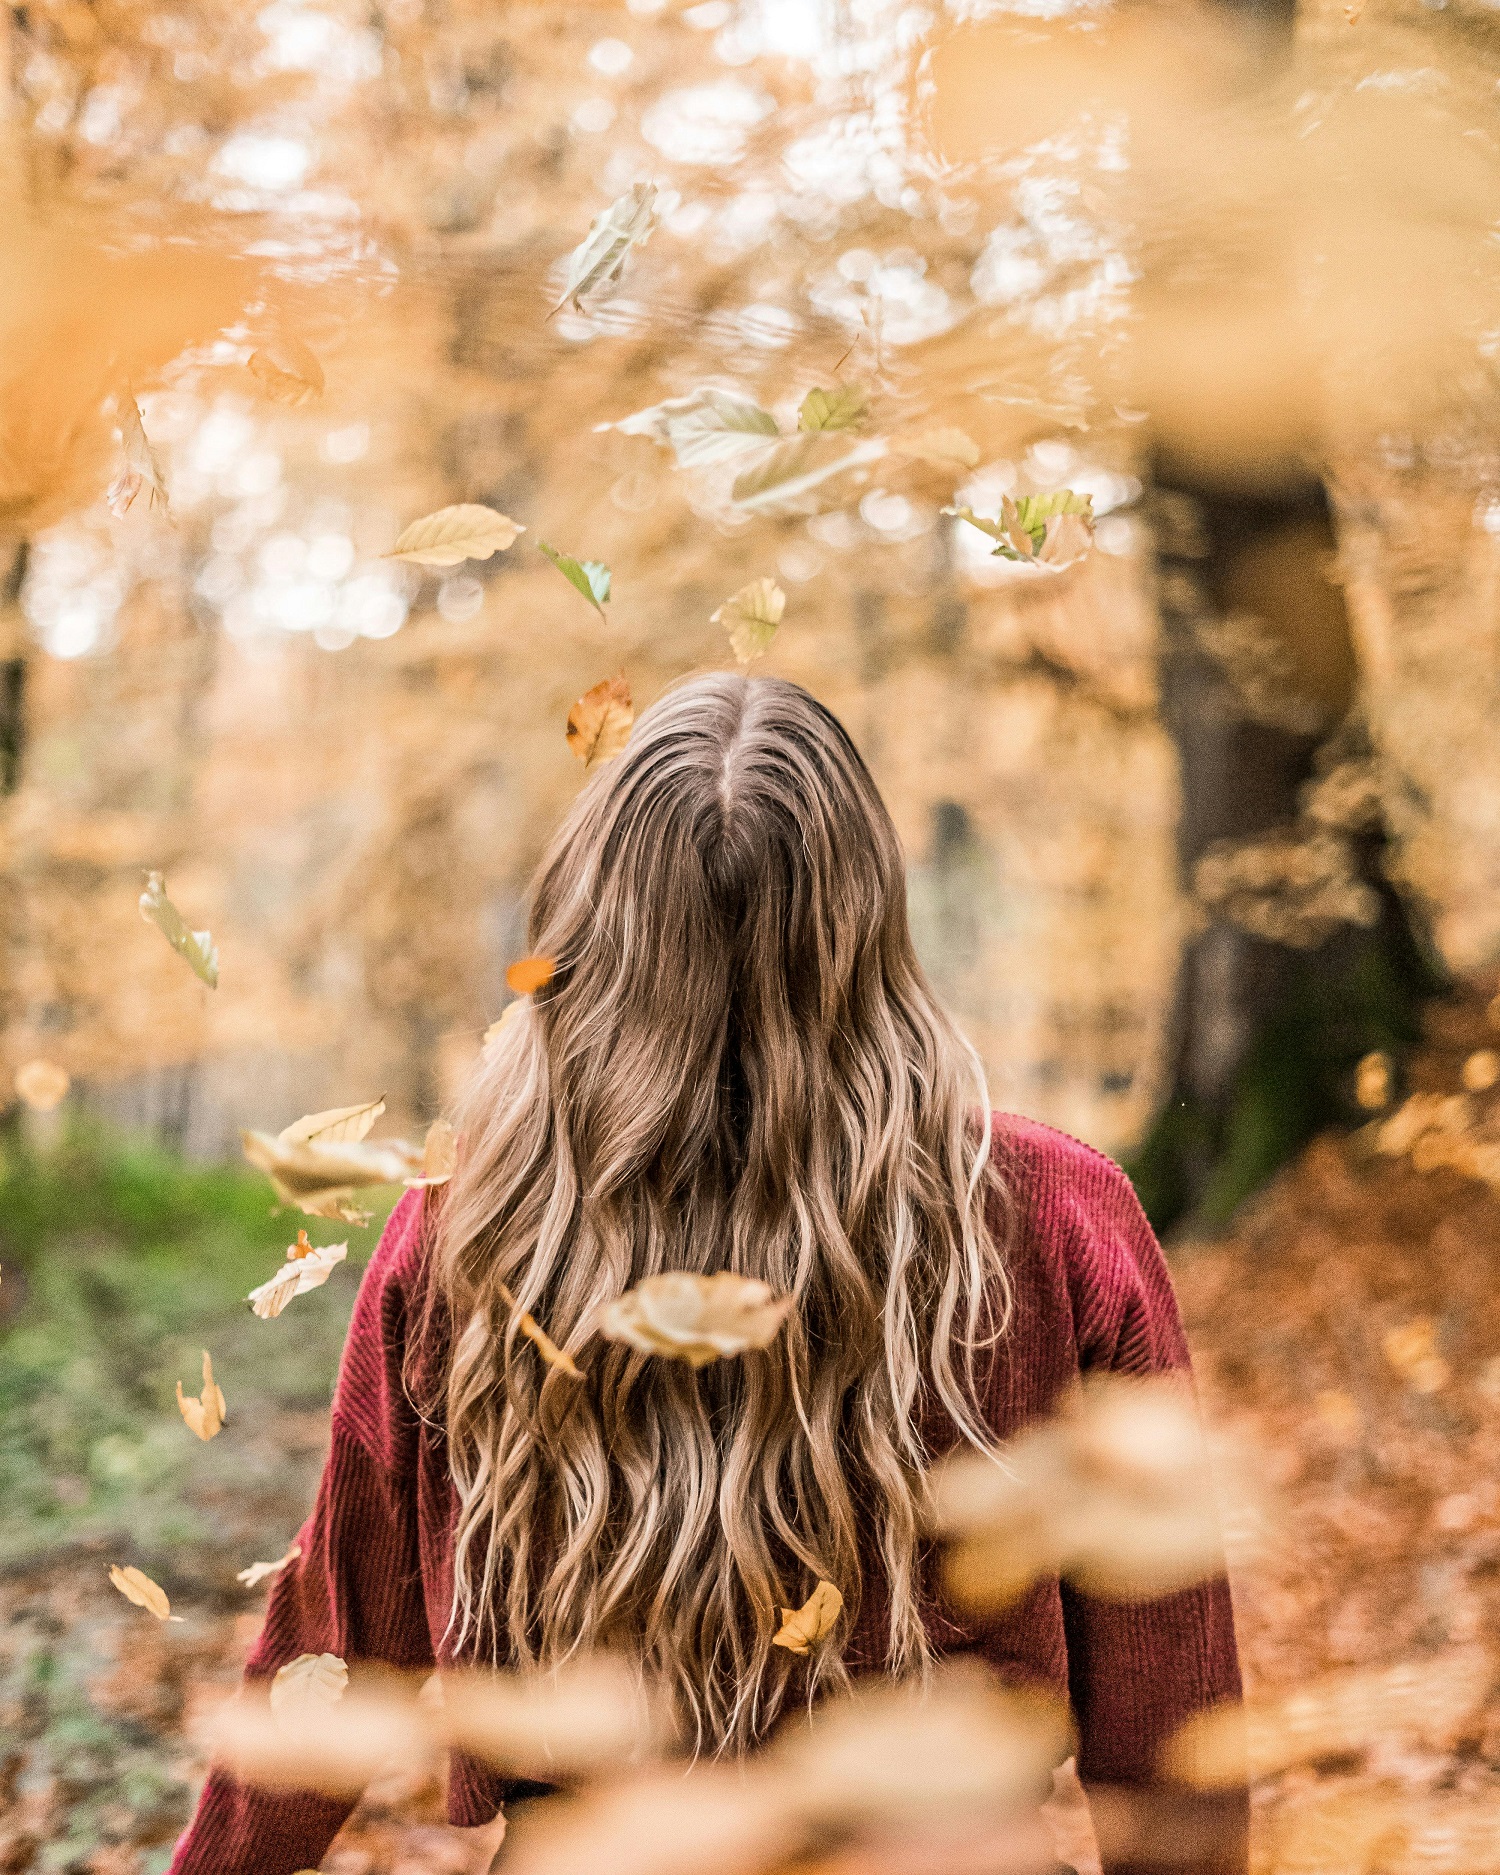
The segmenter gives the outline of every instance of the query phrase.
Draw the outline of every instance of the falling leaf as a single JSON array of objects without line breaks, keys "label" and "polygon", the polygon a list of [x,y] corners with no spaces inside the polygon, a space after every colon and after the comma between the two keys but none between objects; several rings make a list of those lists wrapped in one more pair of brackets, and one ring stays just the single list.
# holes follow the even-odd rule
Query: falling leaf
[{"label": "falling leaf", "polygon": [[146,890],[140,895],[139,905],[142,918],[157,927],[200,979],[210,988],[217,988],[219,971],[217,950],[208,931],[193,932],[166,894],[162,874],[152,870],[147,876]]},{"label": "falling leaf", "polygon": [[236,1580],[248,1588],[257,1586],[263,1579],[278,1572],[303,1554],[300,1544],[294,1542],[282,1557],[270,1562],[258,1561],[237,1573]]},{"label": "falling leaf", "polygon": [[993,553],[1014,561],[1045,566],[1058,572],[1088,554],[1093,542],[1092,496],[1064,489],[1045,495],[1028,495],[1016,500],[1004,495],[998,521],[979,516],[967,505],[944,509],[988,535],[997,543]]},{"label": "falling leaf", "polygon": [[[576,1379],[584,1377],[568,1353],[557,1345],[529,1312],[521,1312],[517,1326],[520,1333],[537,1348],[545,1362]],[[513,1311],[519,1306],[513,1293],[502,1283],[498,1288],[502,1299]]]},{"label": "falling leaf", "polygon": [[414,522],[404,529],[386,557],[441,568],[455,565],[467,559],[483,560],[509,548],[525,529],[510,518],[485,505],[464,503],[445,507]]},{"label": "falling leaf", "polygon": [[658,221],[656,206],[657,186],[653,183],[638,183],[593,220],[587,235],[570,256],[566,285],[554,313],[567,303],[581,313],[583,296],[619,278],[632,249],[647,242]]},{"label": "falling leaf", "polygon": [[770,1345],[794,1304],[791,1297],[779,1297],[762,1281],[723,1270],[710,1276],[681,1270],[655,1274],[608,1304],[600,1317],[599,1332],[608,1340],[624,1343],[646,1353],[683,1359],[694,1367]]},{"label": "falling leaf", "polygon": [[1367,1110],[1377,1110],[1386,1107],[1391,1099],[1392,1081],[1391,1060],[1385,1052],[1376,1050],[1363,1056],[1356,1067],[1355,1095],[1358,1105]]},{"label": "falling leaf", "polygon": [[124,518],[143,484],[149,488],[149,505],[153,508],[159,503],[170,519],[168,494],[158,460],[146,434],[138,405],[133,395],[127,391],[120,397],[118,411],[123,457],[122,466],[106,494],[107,505],[115,518]]},{"label": "falling leaf", "polygon": [[618,756],[626,747],[634,720],[634,713],[628,684],[622,674],[596,684],[575,702],[568,715],[566,737],[569,748],[586,767]]},{"label": "falling leaf", "polygon": [[247,1160],[270,1177],[279,1198],[311,1216],[334,1217],[363,1225],[370,1214],[351,1205],[353,1194],[358,1188],[394,1183],[421,1176],[422,1152],[405,1141],[366,1142],[366,1136],[384,1108],[383,1100],[306,1116],[274,1137],[260,1132],[242,1132],[242,1149]]},{"label": "falling leaf", "polygon": [[440,1186],[449,1181],[457,1167],[457,1136],[452,1127],[446,1120],[439,1118],[432,1123],[425,1137],[420,1175],[407,1178],[404,1182],[407,1187],[419,1189]]},{"label": "falling leaf", "polygon": [[843,1596],[834,1584],[825,1580],[820,1580],[809,1598],[799,1610],[781,1609],[782,1625],[773,1638],[773,1644],[801,1656],[809,1655],[814,1646],[831,1632],[843,1608]]},{"label": "falling leaf", "polygon": [[282,332],[252,353],[247,367],[265,394],[274,401],[292,408],[300,407],[321,396],[325,388],[325,377],[318,359],[302,340],[288,332]]},{"label": "falling leaf", "polygon": [[205,1442],[215,1437],[227,1420],[227,1406],[223,1392],[214,1381],[210,1355],[205,1349],[202,1354],[203,1393],[197,1399],[185,1395],[180,1380],[176,1383],[176,1396],[179,1409],[186,1424],[196,1437]]},{"label": "falling leaf", "polygon": [[745,585],[711,614],[711,623],[724,627],[737,660],[746,665],[768,649],[782,618],[787,596],[771,578],[762,577]]},{"label": "falling leaf", "polygon": [[603,618],[603,607],[611,598],[611,573],[607,565],[593,561],[580,561],[553,548],[538,539],[538,548]]},{"label": "falling leaf", "polygon": [[387,1108],[384,1096],[373,1101],[323,1111],[303,1117],[284,1128],[278,1138],[285,1144],[310,1143],[315,1142],[324,1145],[363,1141]]},{"label": "falling leaf", "polygon": [[698,468],[762,457],[781,434],[775,418],[756,403],[731,392],[705,386],[685,397],[668,400],[602,428],[613,428],[626,435],[644,435],[673,449],[679,468]]},{"label": "falling leaf", "polygon": [[827,390],[816,388],[808,392],[800,407],[798,429],[803,432],[843,431],[857,427],[867,414],[868,398],[863,388],[855,384]]},{"label": "falling leaf", "polygon": [[954,427],[939,427],[909,437],[893,439],[890,444],[892,453],[941,468],[955,467],[970,469],[977,467],[982,455],[978,446],[962,429]]},{"label": "falling leaf", "polygon": [[880,458],[886,451],[886,444],[877,438],[861,442],[835,433],[805,433],[776,444],[759,464],[746,469],[734,482],[730,496],[737,506],[752,510],[791,512],[801,510],[822,486],[835,477]]},{"label": "falling leaf", "polygon": [[38,1058],[23,1064],[16,1072],[14,1084],[17,1095],[26,1105],[36,1111],[50,1113],[58,1107],[69,1091],[71,1080],[66,1070],[47,1060]]},{"label": "falling leaf", "polygon": [[169,1599],[163,1589],[142,1571],[133,1566],[110,1566],[109,1578],[114,1587],[132,1603],[145,1609],[161,1621],[181,1621],[182,1618],[171,1614]]},{"label": "falling leaf", "polygon": [[545,956],[531,956],[514,961],[507,969],[505,979],[508,987],[519,996],[529,995],[551,983],[555,972],[555,960]]},{"label": "falling leaf", "polygon": [[334,1268],[347,1257],[348,1243],[314,1247],[309,1242],[304,1231],[300,1231],[296,1243],[287,1250],[287,1262],[269,1280],[250,1292],[247,1298],[255,1315],[262,1319],[274,1319],[283,1311],[294,1297],[308,1292],[326,1283]]},{"label": "falling leaf", "polygon": [[[207,1755],[247,1783],[269,1790],[305,1790],[332,1797],[354,1797],[383,1772],[424,1773],[436,1758],[435,1742],[425,1712],[404,1685],[344,1691],[331,1672],[325,1693],[321,1688],[306,1695],[278,1696],[284,1673],[303,1668],[300,1660],[275,1677],[269,1701],[248,1691],[206,1713],[193,1724],[194,1736]],[[330,1663],[342,1673],[344,1664],[332,1655],[302,1657],[316,1663]]]},{"label": "falling leaf", "polygon": [[667,1734],[667,1714],[659,1700],[651,1698],[639,1674],[617,1656],[578,1657],[554,1670],[526,1674],[465,1670],[442,1674],[441,1724],[446,1742],[510,1776],[549,1781],[597,1775],[652,1755]]},{"label": "falling leaf", "polygon": [[341,1701],[348,1685],[348,1668],[343,1659],[332,1653],[305,1653],[283,1666],[274,1675],[269,1695],[272,1712],[278,1714],[300,1706],[331,1706]]}]

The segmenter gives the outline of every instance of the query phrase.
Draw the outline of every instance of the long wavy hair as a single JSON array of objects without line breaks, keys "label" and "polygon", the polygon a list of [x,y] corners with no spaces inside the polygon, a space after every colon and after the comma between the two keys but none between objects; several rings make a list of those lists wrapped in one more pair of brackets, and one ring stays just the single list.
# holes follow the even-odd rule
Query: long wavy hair
[{"label": "long wavy hair", "polygon": [[[886,1665],[899,1676],[924,1673],[932,1656],[919,1605],[924,1413],[943,1409],[960,1437],[985,1446],[975,1355],[1002,1330],[1010,1305],[1002,1251],[985,1213],[994,1186],[983,1070],[930,992],[909,940],[902,855],[895,830],[860,755],[834,715],[791,682],[715,674],[676,688],[641,718],[623,755],[588,780],[534,880],[529,943],[556,971],[491,1044],[458,1117],[465,1148],[436,1227],[434,1288],[451,1326],[443,1415],[458,1498],[451,1646],[503,1664],[555,1663],[584,1648],[628,1650],[677,1704],[700,1748],[741,1750],[762,1735],[788,1701],[847,1681],[842,1651],[863,1593],[862,1558],[879,1557]],[[602,1340],[595,1327],[604,1305],[654,1272],[687,1271],[754,1275],[796,1304],[773,1346],[697,1370]],[[842,1589],[847,1618],[805,1661],[771,1645],[782,1605],[798,1606],[821,1577]],[[544,1362],[518,1329],[528,1311],[584,1371],[581,1381]]]}]

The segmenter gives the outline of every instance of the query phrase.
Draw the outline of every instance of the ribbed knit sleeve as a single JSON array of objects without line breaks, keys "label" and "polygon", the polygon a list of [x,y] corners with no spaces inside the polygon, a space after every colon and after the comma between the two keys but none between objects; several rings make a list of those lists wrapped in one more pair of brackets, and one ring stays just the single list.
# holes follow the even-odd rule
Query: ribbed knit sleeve
[{"label": "ribbed knit sleeve", "polygon": [[[334,1653],[352,1666],[372,1661],[414,1672],[432,1667],[434,1660],[422,1596],[413,1465],[417,1424],[402,1383],[408,1301],[406,1282],[420,1227],[420,1196],[414,1192],[396,1208],[361,1285],[335,1393],[331,1443],[313,1513],[296,1538],[302,1553],[275,1579],[264,1627],[245,1668],[247,1680],[265,1680],[300,1654]],[[216,1768],[208,1779],[191,1825],[178,1844],[169,1875],[288,1875],[317,1866],[354,1803],[303,1794],[255,1790]]]}]

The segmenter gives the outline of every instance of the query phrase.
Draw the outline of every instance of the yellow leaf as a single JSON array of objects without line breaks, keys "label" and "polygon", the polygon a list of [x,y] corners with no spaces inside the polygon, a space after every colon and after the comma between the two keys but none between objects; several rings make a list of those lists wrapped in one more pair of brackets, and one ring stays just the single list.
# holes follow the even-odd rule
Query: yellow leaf
[{"label": "yellow leaf", "polygon": [[831,1632],[843,1608],[843,1597],[836,1585],[821,1579],[806,1603],[798,1610],[782,1609],[782,1626],[773,1638],[773,1645],[780,1646],[797,1655],[808,1655],[813,1647]]},{"label": "yellow leaf", "polygon": [[293,1543],[282,1557],[270,1562],[258,1561],[237,1573],[236,1580],[247,1587],[253,1587],[268,1576],[276,1573],[302,1555],[301,1544]]},{"label": "yellow leaf", "polygon": [[215,1437],[227,1420],[227,1405],[222,1391],[214,1381],[210,1354],[204,1349],[202,1357],[203,1390],[200,1398],[185,1396],[180,1379],[176,1385],[177,1402],[184,1421],[197,1438],[205,1442]]},{"label": "yellow leaf", "polygon": [[442,1185],[450,1180],[457,1167],[457,1137],[452,1127],[446,1120],[439,1118],[429,1127],[424,1143],[421,1175],[404,1180],[408,1188],[424,1188]]},{"label": "yellow leaf", "polygon": [[546,986],[553,978],[555,971],[555,959],[543,956],[529,956],[512,963],[506,970],[506,985],[518,995],[528,995]]},{"label": "yellow leaf", "polygon": [[509,548],[525,528],[504,515],[484,505],[464,503],[443,508],[408,525],[386,557],[437,567],[453,566],[467,559],[482,560]]},{"label": "yellow leaf", "polygon": [[139,897],[139,907],[142,918],[157,927],[200,979],[212,989],[218,985],[218,954],[208,931],[192,932],[166,893],[162,873],[152,870],[147,876],[146,890]]},{"label": "yellow leaf", "polygon": [[160,1621],[183,1619],[171,1614],[169,1599],[164,1591],[144,1572],[133,1566],[110,1566],[109,1577],[114,1587],[132,1603],[145,1609]]},{"label": "yellow leaf", "polygon": [[377,1100],[352,1106],[327,1110],[303,1117],[282,1130],[278,1137],[281,1142],[288,1145],[316,1141],[323,1145],[364,1140],[385,1111],[386,1102],[382,1097]]},{"label": "yellow leaf", "polygon": [[799,430],[805,433],[845,430],[857,427],[865,417],[868,403],[867,393],[859,385],[836,386],[830,390],[816,388],[808,392],[799,410]]},{"label": "yellow leaf", "polygon": [[254,1314],[260,1319],[273,1319],[281,1313],[293,1298],[325,1284],[335,1267],[347,1257],[348,1242],[315,1248],[309,1245],[304,1232],[299,1232],[298,1242],[288,1249],[286,1262],[271,1279],[250,1292],[248,1296]]},{"label": "yellow leaf", "polygon": [[711,623],[724,626],[737,661],[746,665],[768,649],[784,614],[787,596],[771,578],[763,577],[747,584],[711,613]]},{"label": "yellow leaf", "polygon": [[567,720],[567,741],[570,749],[586,768],[619,755],[627,744],[634,718],[633,707],[629,687],[622,673],[595,685],[574,703]]},{"label": "yellow leaf", "polygon": [[279,1669],[273,1679],[270,1691],[270,1705],[274,1714],[301,1706],[334,1705],[342,1698],[348,1683],[348,1667],[341,1658],[331,1653],[309,1654],[299,1656]]},{"label": "yellow leaf", "polygon": [[[556,1344],[530,1313],[523,1312],[520,1316],[518,1326],[520,1333],[537,1348],[545,1362],[576,1379],[582,1379],[583,1375],[568,1353]],[[518,1305],[513,1293],[502,1283],[498,1291],[508,1307],[516,1309]]]},{"label": "yellow leaf", "polygon": [[51,1112],[57,1108],[68,1093],[71,1084],[69,1075],[62,1067],[41,1058],[24,1063],[17,1071],[14,1084],[17,1095],[28,1106],[38,1112]]},{"label": "yellow leaf", "polygon": [[685,1271],[670,1271],[651,1276],[607,1305],[599,1319],[599,1331],[606,1339],[626,1344],[644,1353],[685,1360],[694,1367],[770,1345],[793,1305],[791,1297],[777,1297],[765,1282],[726,1271],[708,1275]]},{"label": "yellow leaf", "polygon": [[318,359],[301,340],[291,333],[282,333],[251,354],[247,367],[266,395],[275,401],[296,409],[321,395],[325,387],[324,373]]}]

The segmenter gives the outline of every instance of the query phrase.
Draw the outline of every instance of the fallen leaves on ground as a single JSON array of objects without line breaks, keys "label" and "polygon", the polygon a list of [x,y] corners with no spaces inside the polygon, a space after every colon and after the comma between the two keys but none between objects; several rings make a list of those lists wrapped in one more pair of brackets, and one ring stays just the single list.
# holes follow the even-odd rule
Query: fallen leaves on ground
[{"label": "fallen leaves on ground", "polygon": [[609,567],[602,562],[578,559],[551,547],[548,543],[538,540],[537,545],[539,550],[603,618],[603,606],[610,601],[611,594],[611,573]]},{"label": "fallen leaves on ground", "polygon": [[217,1435],[227,1420],[227,1406],[223,1392],[214,1380],[210,1353],[205,1349],[202,1354],[202,1394],[197,1398],[185,1395],[180,1380],[176,1383],[176,1396],[179,1410],[190,1431],[202,1441],[207,1442]]},{"label": "fallen leaves on ground", "polygon": [[773,1638],[773,1644],[801,1656],[809,1655],[812,1648],[832,1631],[843,1609],[843,1595],[832,1582],[820,1579],[807,1601],[797,1610],[782,1608],[782,1624]]},{"label": "fallen leaves on ground", "polygon": [[657,224],[657,185],[648,182],[636,184],[594,219],[585,238],[570,254],[565,288],[554,312],[569,304],[580,313],[587,294],[618,279],[632,250],[646,243]]},{"label": "fallen leaves on ground", "polygon": [[160,1621],[182,1619],[172,1615],[169,1598],[164,1590],[140,1569],[133,1566],[112,1565],[109,1569],[109,1578],[114,1587],[130,1602],[148,1611]]},{"label": "fallen leaves on ground", "polygon": [[742,587],[712,613],[710,622],[725,629],[737,660],[743,665],[764,653],[773,641],[785,610],[787,596],[771,577],[762,577]]},{"label": "fallen leaves on ground", "polygon": [[525,529],[509,517],[485,505],[465,503],[445,507],[407,525],[386,557],[432,567],[449,567],[468,559],[483,560],[509,548]]},{"label": "fallen leaves on ground", "polygon": [[550,983],[555,973],[555,960],[551,957],[536,955],[516,960],[507,967],[505,979],[508,987],[518,996],[530,995]]},{"label": "fallen leaves on ground", "polygon": [[277,1573],[291,1562],[301,1557],[302,1551],[299,1543],[293,1543],[282,1556],[273,1561],[257,1561],[237,1573],[236,1580],[249,1589],[254,1587],[269,1576]]},{"label": "fallen leaves on ground", "polygon": [[617,757],[627,745],[634,720],[634,712],[629,685],[622,674],[602,681],[576,700],[568,715],[566,737],[570,750],[587,767]]},{"label": "fallen leaves on ground", "polygon": [[70,1089],[71,1079],[66,1070],[51,1061],[40,1058],[25,1062],[16,1072],[14,1083],[16,1094],[27,1106],[38,1112],[50,1113],[60,1105]]},{"label": "fallen leaves on ground", "polygon": [[210,988],[217,987],[219,976],[218,954],[208,931],[192,931],[166,893],[162,873],[152,870],[147,876],[147,884],[139,899],[140,912],[144,920],[155,925],[198,977]]},{"label": "fallen leaves on ground", "polygon": [[273,1319],[281,1314],[293,1298],[325,1284],[335,1267],[347,1257],[348,1242],[325,1246],[312,1246],[304,1231],[299,1231],[297,1241],[286,1251],[287,1262],[266,1282],[251,1291],[247,1298],[255,1315],[262,1319]]},{"label": "fallen leaves on ground", "polygon": [[648,1354],[683,1359],[696,1369],[713,1361],[770,1346],[794,1304],[791,1297],[777,1297],[765,1282],[726,1271],[708,1275],[676,1270],[651,1276],[607,1305],[599,1320],[599,1332],[608,1340],[623,1343]]}]

